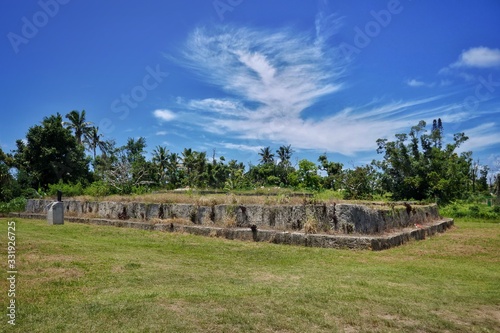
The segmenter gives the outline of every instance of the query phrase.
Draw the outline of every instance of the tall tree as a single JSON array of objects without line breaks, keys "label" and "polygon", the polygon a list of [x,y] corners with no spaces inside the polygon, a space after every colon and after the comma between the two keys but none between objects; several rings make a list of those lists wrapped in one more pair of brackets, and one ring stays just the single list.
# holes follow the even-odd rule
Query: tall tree
[{"label": "tall tree", "polygon": [[127,155],[127,157],[130,161],[132,163],[136,161],[144,161],[145,159],[144,155],[146,146],[146,139],[143,137],[141,137],[137,139],[132,138],[128,138],[126,145],[122,147],[125,151]]},{"label": "tall tree", "polygon": [[71,182],[89,179],[89,168],[88,170],[89,158],[85,157],[83,146],[77,143],[76,139],[72,134],[70,129],[63,127],[62,115],[58,114],[43,119],[41,125],[35,125],[29,129],[26,138],[26,143],[20,140],[17,141],[17,150],[14,151],[15,166],[20,170],[27,174],[31,180],[31,187],[36,188],[40,187],[47,188],[48,184],[54,184],[61,180]]},{"label": "tall tree", "polygon": [[193,186],[193,175],[195,167],[195,157],[191,148],[184,148],[181,159],[182,159],[182,165],[184,172],[186,175],[188,186]]},{"label": "tall tree", "polygon": [[168,164],[169,152],[166,148],[161,146],[157,146],[153,152],[152,160],[157,178],[158,182],[162,185],[165,185],[167,180],[167,172]]},{"label": "tall tree", "polygon": [[104,180],[106,171],[110,169],[113,164],[117,161],[117,156],[122,150],[122,148],[117,148],[114,140],[105,140],[105,149],[101,155],[97,155],[93,161],[94,175],[97,179]]},{"label": "tall tree", "polygon": [[259,154],[261,157],[260,162],[263,164],[273,164],[274,162],[274,154],[272,154],[271,149],[269,146],[267,147],[261,148],[261,150],[259,153]]},{"label": "tall tree", "polygon": [[181,163],[181,159],[178,153],[170,153],[167,157],[167,180],[168,186],[170,189],[174,189],[181,186],[181,184],[182,176],[180,167]]},{"label": "tall tree", "polygon": [[150,164],[146,159],[144,155],[146,153],[145,149],[147,145],[146,144],[146,139],[143,137],[136,139],[132,138],[128,138],[127,143],[121,148],[125,155],[131,168],[132,176],[134,186],[139,185],[148,181],[146,175],[147,175]]},{"label": "tall tree", "polygon": [[279,165],[285,168],[287,168],[291,166],[291,159],[293,152],[293,148],[292,150],[291,145],[283,145],[279,147],[279,148],[276,152],[280,161],[279,160]]},{"label": "tall tree", "polygon": [[444,128],[443,127],[441,118],[438,118],[438,126],[437,128],[439,132],[438,145],[438,146],[441,150],[442,146],[442,141]]},{"label": "tall tree", "polygon": [[438,147],[440,150],[442,147],[443,125],[442,124],[441,118],[438,118],[438,120],[434,119],[433,122],[431,133],[431,137],[434,147]]},{"label": "tall tree", "polygon": [[325,176],[323,182],[325,188],[330,189],[336,190],[341,187],[342,179],[342,173],[343,163],[332,162],[328,161],[326,153],[319,156],[318,160],[320,163],[319,169],[327,173],[326,178]]},{"label": "tall tree", "polygon": [[227,190],[241,189],[247,187],[246,178],[244,175],[245,166],[242,162],[238,162],[235,160],[231,160],[228,165],[227,168],[229,172],[227,178],[223,187]]},{"label": "tall tree", "polygon": [[3,151],[0,147],[0,202],[9,201],[15,197],[19,196],[21,193],[21,189],[17,181],[13,176],[10,171],[12,163],[12,158],[3,152]]},{"label": "tall tree", "polygon": [[487,192],[489,187],[488,184],[488,177],[489,167],[485,165],[479,170],[480,176],[478,180],[478,191],[481,192]]},{"label": "tall tree", "polygon": [[120,194],[130,194],[135,186],[143,185],[147,176],[147,169],[145,165],[141,165],[141,167],[135,166],[134,165],[125,150],[121,149],[113,158],[108,168],[104,172],[104,179],[105,183],[114,188],[114,191]]},{"label": "tall tree", "polygon": [[407,144],[408,134],[396,134],[396,141],[390,141],[386,139],[377,140],[378,147],[377,152],[384,154],[384,160],[372,162],[383,171],[383,183],[386,190],[392,193],[395,199],[415,199],[419,200],[432,198],[444,202],[460,197],[466,192],[469,179],[470,161],[470,154],[466,152],[459,155],[454,151],[469,138],[463,133],[454,134],[453,143],[448,144],[443,148],[438,147],[442,134],[436,121],[436,127],[430,135],[425,134],[425,122],[421,121],[417,126],[412,127],[409,136],[411,141]]},{"label": "tall tree", "polygon": [[294,151],[293,150],[290,145],[282,145],[276,152],[279,159],[278,164],[276,168],[275,174],[279,179],[279,186],[289,186],[289,180],[288,178],[290,173],[294,171],[291,162],[291,158]]},{"label": "tall tree", "polygon": [[207,161],[206,152],[199,152],[195,151],[190,148],[189,149],[185,148],[182,153],[182,162],[184,171],[186,176],[184,180],[186,185],[190,187],[206,187],[208,182],[209,176],[207,168]]},{"label": "tall tree", "polygon": [[80,112],[73,110],[65,116],[70,122],[64,122],[65,126],[74,131],[75,139],[80,146],[90,133],[92,123],[87,121],[86,120],[86,113],[84,109]]},{"label": "tall tree", "polygon": [[297,172],[299,178],[300,186],[310,189],[315,189],[315,190],[320,188],[321,178],[318,174],[318,168],[314,162],[309,161],[305,159],[299,160],[299,168]]},{"label": "tall tree", "polygon": [[110,147],[110,143],[109,142],[102,139],[103,138],[103,134],[99,133],[99,128],[94,126],[92,126],[89,130],[84,140],[84,143],[86,143],[89,150],[92,151],[94,161],[96,158],[96,152],[98,148],[100,150],[102,154],[107,154]]},{"label": "tall tree", "polygon": [[376,180],[377,174],[373,166],[366,165],[364,166],[358,166],[353,169],[350,169],[345,172],[345,178],[344,182],[345,190],[345,199],[371,199],[373,194],[375,193]]}]

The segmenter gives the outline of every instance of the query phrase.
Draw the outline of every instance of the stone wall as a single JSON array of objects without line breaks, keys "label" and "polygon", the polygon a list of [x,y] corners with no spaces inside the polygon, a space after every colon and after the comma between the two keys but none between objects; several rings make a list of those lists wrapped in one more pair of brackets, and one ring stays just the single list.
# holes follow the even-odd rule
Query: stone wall
[{"label": "stone wall", "polygon": [[[200,225],[209,226],[231,224],[237,227],[249,227],[253,225],[260,229],[291,230],[302,230],[307,223],[313,223],[318,232],[325,231],[333,231],[339,234],[379,234],[434,221],[440,219],[436,205],[408,205],[388,206],[378,205],[368,206],[356,204],[284,205],[275,206],[271,205],[217,205],[207,206],[192,204],[179,204],[165,203],[159,204],[107,202],[85,202],[68,200],[64,202],[65,216],[78,217],[90,217],[108,219],[139,221],[178,219],[188,220],[194,225]],[[47,212],[47,207],[53,201],[32,199],[27,202],[26,213],[38,214]]]}]

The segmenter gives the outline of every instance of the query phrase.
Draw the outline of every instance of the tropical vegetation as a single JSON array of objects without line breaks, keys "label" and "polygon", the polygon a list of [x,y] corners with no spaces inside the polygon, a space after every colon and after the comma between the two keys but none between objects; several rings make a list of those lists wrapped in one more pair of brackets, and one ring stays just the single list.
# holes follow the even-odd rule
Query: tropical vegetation
[{"label": "tropical vegetation", "polygon": [[489,169],[473,159],[471,151],[459,152],[461,145],[469,139],[464,133],[454,133],[452,142],[446,142],[441,119],[434,120],[431,130],[427,130],[425,120],[410,128],[409,133],[397,133],[393,141],[383,137],[376,142],[381,159],[375,160],[368,164],[346,168],[342,163],[329,160],[327,154],[321,154],[316,161],[298,158],[291,145],[282,145],[276,148],[264,147],[257,153],[258,165],[247,165],[234,159],[226,160],[224,156],[217,156],[215,148],[208,156],[206,151],[197,151],[191,148],[179,147],[174,151],[164,146],[154,146],[148,159],[146,138],[129,138],[123,146],[119,146],[112,138],[106,138],[92,122],[87,120],[85,111],[73,110],[63,117],[59,114],[47,116],[40,123],[29,128],[25,138],[17,140],[16,149],[10,152],[3,152],[0,148],[0,202],[6,203],[18,197],[26,198],[54,193],[61,188],[66,196],[85,194],[95,196],[163,191],[181,188],[218,190],[225,192],[249,190],[265,187],[276,187],[304,191],[332,193],[336,198],[352,199],[417,200],[446,204],[481,196],[486,200],[500,196],[500,175],[491,175]]}]

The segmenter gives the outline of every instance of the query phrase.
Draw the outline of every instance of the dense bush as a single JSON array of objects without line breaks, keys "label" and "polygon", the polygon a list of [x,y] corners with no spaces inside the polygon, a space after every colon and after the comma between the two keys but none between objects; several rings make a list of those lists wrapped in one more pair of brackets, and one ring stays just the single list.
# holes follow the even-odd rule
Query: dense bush
[{"label": "dense bush", "polygon": [[141,195],[142,194],[150,193],[151,191],[147,186],[139,185],[137,186],[133,186],[131,189],[131,194]]},{"label": "dense bush", "polygon": [[85,192],[84,191],[82,184],[78,182],[74,184],[68,183],[63,183],[61,179],[57,184],[52,184],[48,185],[48,189],[47,194],[52,196],[56,195],[58,190],[62,192],[64,196],[69,197],[81,195]]},{"label": "dense bush", "polygon": [[108,195],[113,194],[113,192],[111,188],[103,181],[96,181],[94,182],[84,189],[84,194],[87,195],[95,197],[99,197]]},{"label": "dense bush", "polygon": [[26,199],[23,197],[19,197],[13,199],[8,202],[0,203],[0,213],[18,212],[26,210],[25,209],[26,203]]},{"label": "dense bush", "polygon": [[442,216],[454,218],[478,218],[483,219],[500,221],[500,206],[495,206],[491,207],[484,203],[470,203],[466,201],[456,201],[439,209]]}]

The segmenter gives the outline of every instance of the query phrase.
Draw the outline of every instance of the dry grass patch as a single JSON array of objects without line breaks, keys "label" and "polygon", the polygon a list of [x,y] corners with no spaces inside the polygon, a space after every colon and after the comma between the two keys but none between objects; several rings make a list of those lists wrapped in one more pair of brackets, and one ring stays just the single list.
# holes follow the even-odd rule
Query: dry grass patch
[{"label": "dry grass patch", "polygon": [[376,202],[365,200],[354,200],[326,199],[318,198],[309,194],[303,194],[297,193],[293,194],[287,193],[281,193],[274,191],[270,191],[267,194],[263,191],[252,193],[241,194],[235,193],[222,193],[206,194],[195,192],[181,192],[171,191],[169,192],[161,192],[138,195],[113,195],[101,197],[81,196],[72,197],[73,200],[82,201],[100,201],[123,202],[167,203],[176,203],[193,204],[207,206],[224,204],[229,205],[249,204],[270,205],[292,205],[315,204],[332,204],[337,203],[362,204],[366,206],[378,209],[386,208],[391,209],[399,208],[403,209],[406,207],[401,203],[396,203]]}]

